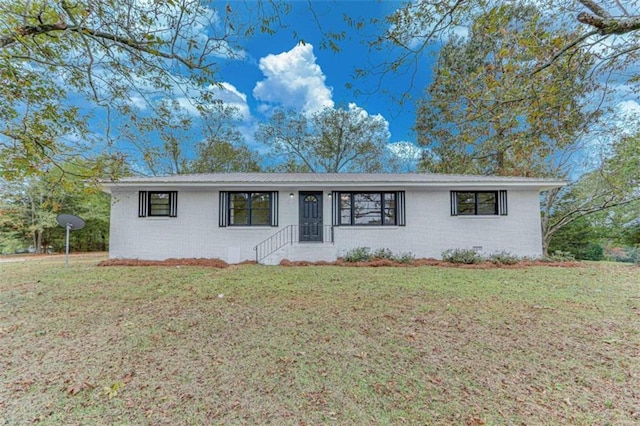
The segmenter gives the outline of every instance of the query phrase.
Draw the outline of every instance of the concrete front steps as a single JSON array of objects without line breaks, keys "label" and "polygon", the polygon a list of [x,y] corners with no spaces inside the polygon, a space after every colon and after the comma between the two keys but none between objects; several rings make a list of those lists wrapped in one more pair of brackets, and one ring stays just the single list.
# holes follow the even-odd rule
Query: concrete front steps
[{"label": "concrete front steps", "polygon": [[323,261],[332,262],[337,260],[338,256],[338,250],[334,244],[329,243],[306,242],[308,243],[299,243],[287,244],[264,258],[258,263],[265,265],[278,265],[282,260],[297,261],[305,261],[314,262]]}]

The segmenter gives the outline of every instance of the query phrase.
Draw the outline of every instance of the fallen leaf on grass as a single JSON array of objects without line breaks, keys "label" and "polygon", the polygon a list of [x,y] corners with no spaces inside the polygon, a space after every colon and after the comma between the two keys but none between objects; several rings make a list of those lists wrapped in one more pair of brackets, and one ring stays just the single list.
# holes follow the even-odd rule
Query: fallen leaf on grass
[{"label": "fallen leaf on grass", "polygon": [[95,387],[95,386],[85,381],[86,382],[78,382],[73,384],[66,389],[67,393],[73,396],[84,390],[88,390],[96,388]]},{"label": "fallen leaf on grass", "polygon": [[117,396],[118,396],[119,392],[125,387],[125,383],[122,381],[118,381],[114,383],[109,387],[103,387],[103,395],[107,396],[109,398],[107,399],[112,399]]},{"label": "fallen leaf on grass", "polygon": [[487,422],[478,417],[474,416],[469,416],[466,421],[466,425],[473,426],[479,426],[487,424],[485,423]]}]

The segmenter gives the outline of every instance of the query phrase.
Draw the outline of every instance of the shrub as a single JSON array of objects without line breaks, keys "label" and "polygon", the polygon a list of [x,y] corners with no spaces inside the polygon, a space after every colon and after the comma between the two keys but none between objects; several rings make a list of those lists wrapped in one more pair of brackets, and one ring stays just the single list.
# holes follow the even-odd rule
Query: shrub
[{"label": "shrub", "polygon": [[604,250],[602,246],[596,243],[589,243],[579,251],[576,252],[575,255],[576,258],[582,260],[592,260],[596,261],[603,260],[604,256]]},{"label": "shrub", "polygon": [[372,255],[373,259],[381,259],[394,260],[394,256],[393,252],[389,249],[385,248],[382,248],[375,250]]},{"label": "shrub", "polygon": [[442,259],[447,262],[453,263],[464,264],[475,264],[483,262],[485,259],[476,250],[470,249],[447,249],[442,254]]},{"label": "shrub", "polygon": [[401,253],[398,253],[400,254],[394,256],[393,260],[397,261],[396,262],[404,264],[411,263],[415,260],[415,256],[410,252],[405,252]]},{"label": "shrub", "polygon": [[365,247],[357,247],[347,251],[343,257],[344,261],[349,262],[366,262],[372,260],[373,257],[369,248]]},{"label": "shrub", "polygon": [[557,250],[550,255],[543,259],[544,261],[555,262],[559,262],[574,261],[576,260],[574,255],[570,252]]},{"label": "shrub", "polygon": [[385,248],[377,249],[373,251],[366,247],[358,247],[347,251],[343,257],[344,262],[367,262],[383,260],[388,261],[387,263],[391,263],[395,262],[400,263],[409,263],[415,260],[415,256],[410,252],[395,254],[389,249]]},{"label": "shrub", "polygon": [[491,262],[495,264],[513,265],[519,263],[522,259],[516,255],[510,253],[505,251],[500,251],[502,252],[497,252],[490,255],[488,259]]}]

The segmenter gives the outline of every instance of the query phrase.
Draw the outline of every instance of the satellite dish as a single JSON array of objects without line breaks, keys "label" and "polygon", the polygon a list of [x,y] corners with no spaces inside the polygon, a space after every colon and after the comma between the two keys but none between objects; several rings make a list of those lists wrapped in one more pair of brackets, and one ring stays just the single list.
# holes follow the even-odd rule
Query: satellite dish
[{"label": "satellite dish", "polygon": [[66,252],[65,261],[66,266],[68,269],[69,243],[69,234],[71,230],[78,230],[82,229],[85,225],[85,221],[81,218],[77,216],[69,214],[61,214],[57,216],[57,223],[66,229],[66,247],[65,254]]},{"label": "satellite dish", "polygon": [[82,229],[85,225],[85,221],[81,218],[77,216],[69,214],[61,214],[57,216],[57,222],[60,226],[65,227],[70,227],[71,230],[78,230]]}]

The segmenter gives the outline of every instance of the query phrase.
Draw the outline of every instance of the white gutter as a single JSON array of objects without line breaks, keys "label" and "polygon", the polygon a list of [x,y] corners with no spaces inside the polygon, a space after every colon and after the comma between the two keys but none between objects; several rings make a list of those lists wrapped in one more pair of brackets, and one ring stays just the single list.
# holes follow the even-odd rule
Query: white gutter
[{"label": "white gutter", "polygon": [[461,181],[439,182],[403,182],[399,181],[393,182],[311,182],[307,181],[277,182],[192,182],[182,181],[178,182],[162,181],[151,182],[147,181],[111,182],[101,184],[103,191],[110,193],[113,189],[142,188],[205,188],[230,190],[252,188],[329,188],[335,190],[349,190],[363,188],[374,188],[379,190],[408,188],[421,189],[454,189],[467,188],[471,189],[486,188],[536,189],[542,191],[567,185],[567,181],[555,180],[532,181]]}]

